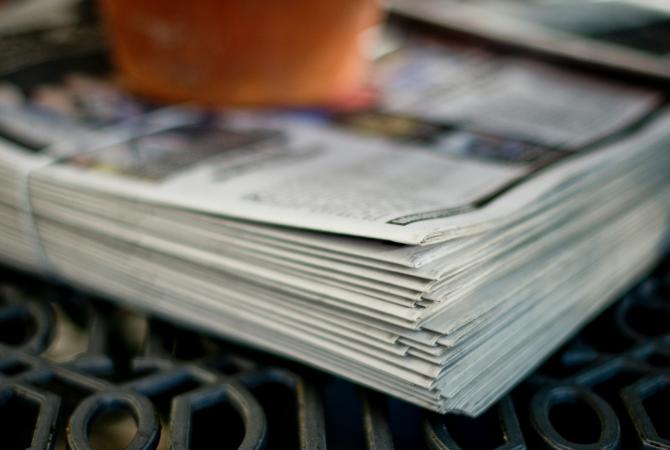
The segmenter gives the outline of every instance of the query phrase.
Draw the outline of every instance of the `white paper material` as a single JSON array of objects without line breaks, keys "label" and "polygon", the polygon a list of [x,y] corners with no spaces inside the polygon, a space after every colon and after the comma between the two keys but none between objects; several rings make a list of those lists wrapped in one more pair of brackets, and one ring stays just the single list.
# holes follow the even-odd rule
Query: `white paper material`
[{"label": "white paper material", "polygon": [[670,199],[670,111],[658,109],[659,92],[567,72],[545,65],[496,56],[478,48],[448,47],[417,39],[378,60],[378,81],[388,86],[379,110],[333,117],[315,113],[205,112],[184,106],[157,109],[134,99],[103,78],[69,71],[50,83],[22,86],[20,72],[0,83],[0,260],[24,269],[45,272],[128,304],[311,364],[432,410],[480,414],[652,264],[668,235]]}]

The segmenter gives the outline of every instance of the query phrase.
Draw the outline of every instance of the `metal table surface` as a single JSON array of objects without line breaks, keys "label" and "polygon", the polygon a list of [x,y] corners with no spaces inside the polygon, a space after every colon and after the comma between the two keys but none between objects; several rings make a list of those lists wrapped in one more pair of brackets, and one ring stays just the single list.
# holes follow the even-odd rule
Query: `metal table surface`
[{"label": "metal table surface", "polygon": [[0,272],[0,445],[3,450],[67,448],[74,449],[187,449],[299,449],[501,449],[542,448],[561,449],[670,449],[670,260],[591,323],[502,401],[476,420],[447,414],[440,416],[299,365],[142,314],[70,288],[5,269]]}]

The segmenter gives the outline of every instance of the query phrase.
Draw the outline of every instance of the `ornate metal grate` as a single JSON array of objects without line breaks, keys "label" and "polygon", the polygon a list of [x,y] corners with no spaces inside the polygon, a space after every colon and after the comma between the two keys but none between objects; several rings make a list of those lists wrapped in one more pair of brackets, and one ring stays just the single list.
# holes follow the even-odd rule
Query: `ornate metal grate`
[{"label": "ornate metal grate", "polygon": [[0,449],[187,449],[392,449],[503,449],[542,448],[561,449],[670,448],[670,262],[666,262],[553,356],[526,381],[480,418],[470,419],[453,415],[439,416],[298,365],[155,318],[149,318],[73,289],[5,269],[0,276]]}]

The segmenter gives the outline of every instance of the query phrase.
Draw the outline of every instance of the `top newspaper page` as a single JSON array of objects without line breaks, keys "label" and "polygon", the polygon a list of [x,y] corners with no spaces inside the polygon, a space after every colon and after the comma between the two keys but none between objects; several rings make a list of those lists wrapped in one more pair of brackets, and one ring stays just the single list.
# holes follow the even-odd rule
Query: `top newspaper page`
[{"label": "top newspaper page", "polygon": [[[670,117],[661,110],[665,98],[662,92],[594,77],[527,60],[498,55],[481,48],[453,46],[425,38],[404,38],[401,46],[378,59],[374,76],[382,94],[378,107],[359,113],[203,111],[183,106],[164,107],[140,101],[118,87],[97,54],[74,26],[54,38],[42,32],[0,38],[0,53],[20,46],[34,50],[21,53],[21,59],[3,59],[0,87],[0,162],[26,160],[24,176],[44,178],[85,190],[131,198],[140,202],[260,223],[418,245],[429,244],[478,233],[518,215],[569,180],[593,173],[623,160],[667,137]],[[59,61],[45,61],[45,55],[59,55]],[[35,76],[39,73],[48,73],[48,80]]]}]

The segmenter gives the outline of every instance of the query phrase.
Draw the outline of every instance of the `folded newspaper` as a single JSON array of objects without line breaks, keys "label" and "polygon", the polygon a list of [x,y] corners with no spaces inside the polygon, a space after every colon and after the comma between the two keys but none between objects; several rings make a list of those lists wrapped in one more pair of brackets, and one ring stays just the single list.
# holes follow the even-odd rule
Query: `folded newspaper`
[{"label": "folded newspaper", "polygon": [[159,107],[126,94],[109,74],[94,31],[75,24],[61,29],[0,37],[0,257],[5,263],[54,276],[161,315],[293,358],[433,410],[479,415],[653,264],[665,242],[670,216],[670,117],[663,92],[568,71],[541,63],[416,36],[402,36],[401,45],[379,56],[375,76],[384,93],[378,109],[358,113],[202,111],[186,106]]}]

